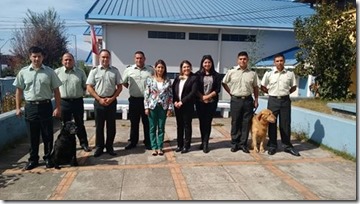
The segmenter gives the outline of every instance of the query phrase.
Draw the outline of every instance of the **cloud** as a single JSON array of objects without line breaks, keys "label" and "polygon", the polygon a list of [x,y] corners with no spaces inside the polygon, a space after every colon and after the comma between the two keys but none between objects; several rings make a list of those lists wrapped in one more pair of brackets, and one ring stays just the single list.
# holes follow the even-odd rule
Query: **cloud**
[{"label": "cloud", "polygon": [[[85,20],[85,14],[91,7],[96,0],[1,0],[0,5],[3,8],[0,13],[0,48],[6,40],[12,38],[12,32],[17,28],[21,28],[23,25],[22,20],[28,16],[26,16],[28,9],[34,12],[38,13],[42,13],[50,8],[54,8],[61,20],[65,21],[66,30],[68,37],[69,42],[70,40],[69,47],[71,47],[75,44],[74,42],[75,38],[70,36],[76,35],[78,48],[90,49],[90,45],[82,41],[83,40],[82,35],[88,25]],[[10,44],[11,43],[7,43],[1,50],[4,54],[9,54]]]},{"label": "cloud", "polygon": [[94,2],[94,0],[55,0],[33,0],[29,1],[19,0],[1,0],[1,4],[5,6],[6,4],[6,9],[2,9],[0,16],[0,18],[5,17],[25,17],[28,9],[35,12],[39,12],[47,10],[49,8],[53,8],[58,11],[59,14],[63,14],[67,16],[70,15],[75,15],[73,16],[79,15],[77,11],[81,11],[83,16]]}]

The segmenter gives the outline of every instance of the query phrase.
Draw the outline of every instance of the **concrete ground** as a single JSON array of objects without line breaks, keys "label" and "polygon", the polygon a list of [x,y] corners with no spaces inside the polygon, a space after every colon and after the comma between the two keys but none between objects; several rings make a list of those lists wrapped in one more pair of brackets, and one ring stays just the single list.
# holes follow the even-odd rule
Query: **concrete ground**
[{"label": "concrete ground", "polygon": [[[98,158],[93,157],[94,150],[90,152],[85,152],[78,147],[78,161],[81,166],[75,167],[65,166],[59,170],[53,169],[46,169],[42,160],[40,166],[30,171],[21,170],[27,162],[29,145],[26,139],[0,155],[0,200],[7,200],[118,200],[136,200],[140,201],[155,200],[218,200],[261,201],[280,200],[295,201],[336,200],[357,201],[357,167],[356,163],[341,158],[330,152],[305,142],[293,140],[294,147],[300,151],[301,157],[295,157],[283,151],[279,140],[279,148],[277,153],[271,156],[266,153],[254,153],[246,154],[241,151],[234,153],[230,152],[230,118],[215,118],[210,143],[210,152],[206,154],[199,150],[200,140],[198,120],[194,117],[193,124],[193,135],[191,151],[185,154],[175,152],[176,144],[176,125],[174,117],[169,117],[166,124],[165,151],[165,156],[152,156],[150,150],[144,150],[142,129],[140,132],[140,140],[136,149],[124,150],[129,134],[130,121],[126,120],[117,120],[117,131],[114,147],[117,156],[111,156],[105,153]],[[94,120],[88,120],[86,125],[90,146],[95,147],[95,134]],[[58,131],[53,137],[58,137]],[[40,152],[41,159],[44,154]]]}]

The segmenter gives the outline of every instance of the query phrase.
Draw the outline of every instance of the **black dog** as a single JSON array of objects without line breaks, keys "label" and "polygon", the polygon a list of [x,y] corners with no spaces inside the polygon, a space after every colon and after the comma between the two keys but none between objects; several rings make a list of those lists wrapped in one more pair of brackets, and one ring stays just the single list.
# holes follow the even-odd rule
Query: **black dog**
[{"label": "black dog", "polygon": [[60,169],[60,165],[70,164],[72,166],[76,166],[78,165],[76,155],[76,139],[75,135],[77,131],[77,128],[74,122],[70,121],[69,121],[64,124],[63,125],[59,135],[55,142],[53,151],[51,157],[53,162],[56,169]]}]

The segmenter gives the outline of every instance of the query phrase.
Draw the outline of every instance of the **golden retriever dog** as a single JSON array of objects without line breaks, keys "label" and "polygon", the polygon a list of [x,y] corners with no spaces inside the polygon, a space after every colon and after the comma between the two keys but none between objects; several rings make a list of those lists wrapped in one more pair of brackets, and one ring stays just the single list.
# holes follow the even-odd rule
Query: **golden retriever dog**
[{"label": "golden retriever dog", "polygon": [[[259,152],[259,148],[261,153],[264,153],[264,142],[265,142],[268,130],[268,124],[270,123],[274,123],[276,122],[276,118],[270,109],[264,109],[259,113],[254,115],[252,119],[251,129],[252,139],[252,145],[253,149],[255,152]],[[258,148],[258,144],[261,146]]]}]

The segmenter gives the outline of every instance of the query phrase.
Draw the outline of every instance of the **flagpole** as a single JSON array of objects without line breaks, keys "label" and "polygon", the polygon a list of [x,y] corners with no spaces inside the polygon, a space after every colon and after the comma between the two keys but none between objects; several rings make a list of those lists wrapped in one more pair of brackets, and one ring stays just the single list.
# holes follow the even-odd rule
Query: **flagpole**
[{"label": "flagpole", "polygon": [[95,29],[94,31],[94,26],[92,25],[90,25],[91,45],[92,43],[92,63],[93,67],[97,66],[99,64],[98,57],[99,52],[98,49],[98,42],[96,36]]}]

